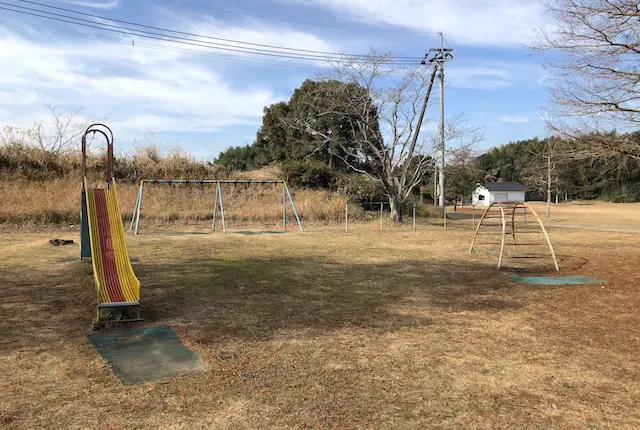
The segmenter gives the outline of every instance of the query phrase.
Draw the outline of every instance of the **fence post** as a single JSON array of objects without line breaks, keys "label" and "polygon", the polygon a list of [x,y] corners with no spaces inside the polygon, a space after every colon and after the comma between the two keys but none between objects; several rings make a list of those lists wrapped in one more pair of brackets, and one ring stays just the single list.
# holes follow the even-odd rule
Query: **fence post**
[{"label": "fence post", "polygon": [[447,227],[447,208],[446,201],[444,201],[443,204],[442,208],[443,216],[443,228],[446,229]]},{"label": "fence post", "polygon": [[413,202],[413,230],[415,233],[416,229],[416,202]]},{"label": "fence post", "polygon": [[348,202],[345,202],[345,232],[348,232]]},{"label": "fence post", "polygon": [[472,204],[472,222],[473,230],[475,230],[475,206],[476,205]]}]

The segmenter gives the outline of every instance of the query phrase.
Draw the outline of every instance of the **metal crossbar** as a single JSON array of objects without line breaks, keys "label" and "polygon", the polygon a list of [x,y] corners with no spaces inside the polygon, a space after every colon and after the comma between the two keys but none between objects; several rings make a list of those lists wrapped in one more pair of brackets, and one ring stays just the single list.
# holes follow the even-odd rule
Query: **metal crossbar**
[{"label": "metal crossbar", "polygon": [[223,232],[227,233],[225,218],[221,184],[251,184],[272,185],[282,184],[283,223],[283,228],[286,228],[287,216],[286,218],[287,204],[287,200],[289,201],[299,228],[301,232],[304,232],[299,215],[295,206],[291,192],[286,181],[276,180],[253,180],[205,179],[201,180],[185,179],[170,180],[158,179],[145,179],[141,180],[133,214],[130,225],[130,231],[134,231],[134,235],[139,234],[140,217],[142,206],[144,187],[145,183],[152,184],[210,184],[215,185],[215,194],[213,215],[212,222],[212,231],[215,231],[217,214],[219,208]]},{"label": "metal crossbar", "polygon": [[263,184],[285,184],[285,181],[277,180],[219,180],[215,179],[197,180],[163,180],[143,179],[142,181],[147,183],[164,184],[219,184]]}]

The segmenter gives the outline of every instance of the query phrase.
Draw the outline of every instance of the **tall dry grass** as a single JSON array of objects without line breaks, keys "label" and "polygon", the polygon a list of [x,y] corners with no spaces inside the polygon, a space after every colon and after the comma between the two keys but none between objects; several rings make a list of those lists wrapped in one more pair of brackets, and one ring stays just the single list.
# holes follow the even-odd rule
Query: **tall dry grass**
[{"label": "tall dry grass", "polygon": [[[32,182],[21,180],[0,182],[0,224],[15,226],[37,226],[77,224],[80,216],[80,181],[58,180]],[[159,225],[210,221],[213,213],[214,185],[166,185],[146,184],[144,194],[141,221],[142,225]],[[266,225],[279,223],[282,219],[282,186],[252,184],[247,186],[223,184],[223,198],[226,220],[231,223],[262,223]],[[325,191],[307,190],[291,190],[298,212],[304,221],[330,222],[342,220],[345,201],[343,197]],[[138,190],[138,185],[118,184],[118,192],[123,219],[126,223],[132,217]],[[349,215],[358,218],[363,214],[354,211]],[[289,219],[294,217],[288,204]]]}]

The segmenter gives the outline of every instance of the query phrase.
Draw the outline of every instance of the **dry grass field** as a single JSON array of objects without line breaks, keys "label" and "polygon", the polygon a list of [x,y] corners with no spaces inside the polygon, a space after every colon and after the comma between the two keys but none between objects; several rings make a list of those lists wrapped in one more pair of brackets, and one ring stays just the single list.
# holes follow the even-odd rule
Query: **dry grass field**
[{"label": "dry grass field", "polygon": [[[54,180],[42,183],[21,181],[0,182],[0,228],[18,226],[35,227],[62,226],[76,223],[79,218],[80,183],[75,181],[63,180]],[[215,190],[214,185],[155,185],[145,185],[141,223],[147,226],[166,226],[211,220]],[[274,224],[282,221],[282,187],[273,185],[239,185],[223,184],[223,193],[226,218],[231,222],[244,222],[248,220],[256,220]],[[308,221],[321,222],[340,220],[343,215],[345,200],[339,196],[316,190],[293,190],[295,205]],[[135,185],[118,184],[118,192],[123,218],[130,221],[134,209],[139,187]],[[354,212],[353,215],[363,215]]]},{"label": "dry grass field", "polygon": [[[128,238],[131,255],[142,260],[133,267],[141,281],[144,324],[169,324],[208,367],[204,372],[154,383],[124,387],[86,339],[95,310],[91,266],[77,260],[78,246],[52,247],[46,241],[54,237],[79,239],[74,230],[34,233],[4,231],[0,236],[0,427],[9,428],[195,429],[200,428],[599,428],[640,429],[640,312],[639,288],[640,234],[550,227],[550,234],[560,258],[562,273],[598,277],[604,284],[541,287],[513,282],[507,273],[552,273],[550,264],[533,269],[496,270],[495,256],[467,253],[472,233],[469,221],[451,222],[448,231],[431,225],[388,227],[380,233],[377,223],[355,223],[347,234],[338,226],[309,225],[305,234],[290,228],[286,234],[245,236],[237,234],[163,236],[147,229],[143,235]],[[557,214],[576,224],[598,223],[607,205],[579,206],[581,213]],[[638,205],[614,205],[607,210],[606,219],[624,224],[640,217]]]},{"label": "dry grass field", "polygon": [[[640,230],[640,204],[636,203],[622,204],[592,201],[594,202],[581,202],[563,203],[552,206],[550,219],[544,221],[551,225],[570,225],[578,227],[624,229],[636,229]],[[542,216],[545,212],[546,204],[539,202],[533,202],[532,207]]]}]

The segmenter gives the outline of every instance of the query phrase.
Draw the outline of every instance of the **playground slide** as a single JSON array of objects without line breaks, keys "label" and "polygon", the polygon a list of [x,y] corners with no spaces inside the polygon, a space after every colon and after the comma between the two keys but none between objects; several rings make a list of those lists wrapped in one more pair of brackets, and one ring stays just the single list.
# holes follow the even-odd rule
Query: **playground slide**
[{"label": "playground slide", "polygon": [[105,189],[92,189],[88,187],[85,179],[85,184],[91,255],[99,308],[139,305],[140,295],[140,284],[133,271],[130,261],[116,192],[115,181],[111,183],[111,188]]}]

